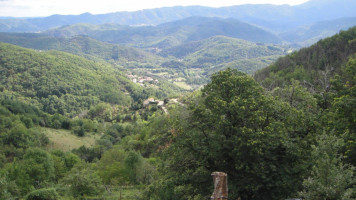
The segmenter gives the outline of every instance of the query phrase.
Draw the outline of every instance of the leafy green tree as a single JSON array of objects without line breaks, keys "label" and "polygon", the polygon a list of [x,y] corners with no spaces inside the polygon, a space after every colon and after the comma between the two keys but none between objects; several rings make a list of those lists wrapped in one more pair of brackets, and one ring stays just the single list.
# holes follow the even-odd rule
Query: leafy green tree
[{"label": "leafy green tree", "polygon": [[67,191],[69,195],[74,197],[76,198],[80,198],[86,196],[94,196],[101,195],[104,191],[102,180],[90,164],[84,163],[83,162],[76,165],[75,165],[69,173],[67,173],[65,177],[61,180],[61,184]]},{"label": "leafy green tree", "polygon": [[15,162],[9,170],[9,174],[8,176],[9,180],[14,180],[16,184],[20,189],[22,194],[25,194],[32,190],[36,188],[41,188],[46,186],[49,184],[53,183],[55,177],[55,173],[53,161],[49,153],[41,149],[28,149],[24,155],[23,160]]},{"label": "leafy green tree", "polygon": [[[15,183],[9,181],[5,173],[0,173],[0,199],[9,199],[14,198],[14,195],[11,193],[15,191],[11,191],[14,187],[14,185],[16,189],[16,184],[13,184]],[[16,198],[16,193],[15,196]],[[19,195],[18,193],[17,195]]]},{"label": "leafy green tree", "polygon": [[332,83],[333,88],[336,93],[333,104],[331,116],[333,119],[331,124],[331,128],[336,129],[334,130],[342,136],[346,132],[345,141],[347,142],[346,155],[351,164],[356,165],[356,108],[356,58],[351,58],[343,69],[341,76],[336,76]]},{"label": "leafy green tree", "polygon": [[115,184],[124,185],[128,183],[129,179],[128,175],[125,170],[124,159],[125,161],[126,154],[124,151],[117,148],[113,148],[105,152],[102,157],[98,163],[98,173],[102,179],[105,184]]},{"label": "leafy green tree", "polygon": [[52,152],[51,157],[53,161],[54,170],[55,176],[55,181],[58,182],[59,180],[59,179],[63,178],[64,174],[67,172],[64,160],[64,155],[56,151],[57,152]]},{"label": "leafy green tree", "polygon": [[355,167],[342,163],[342,156],[338,153],[343,145],[343,140],[332,135],[328,135],[324,133],[324,134],[318,136],[317,144],[312,146],[312,152],[311,161],[313,164],[310,176],[303,181],[303,191],[299,193],[302,198],[308,200],[345,200],[354,199],[355,191],[354,184],[355,186],[356,180],[354,174]]},{"label": "leafy green tree", "polygon": [[6,143],[14,146],[17,148],[26,148],[30,146],[31,139],[31,135],[30,135],[28,130],[23,124],[19,124],[10,130],[10,131],[7,137]]},{"label": "leafy green tree", "polygon": [[141,160],[140,158],[141,158],[139,154],[135,152],[131,151],[126,155],[126,157],[124,161],[126,172],[128,175],[129,179],[131,183],[137,183],[137,169],[139,165]]},{"label": "leafy green tree", "polygon": [[165,179],[163,187],[165,191],[172,191],[170,199],[185,199],[194,198],[200,195],[207,199],[211,193],[206,189],[211,187],[211,171],[225,171],[229,177],[229,185],[230,197],[234,199],[240,197],[244,199],[278,199],[285,198],[296,193],[296,189],[300,187],[301,179],[300,175],[304,171],[304,166],[299,157],[301,153],[297,146],[292,143],[304,138],[305,131],[301,125],[296,129],[295,121],[298,117],[298,112],[288,104],[277,100],[264,92],[262,87],[250,77],[234,70],[229,69],[213,74],[211,82],[202,89],[202,96],[192,99],[189,108],[189,115],[178,119],[174,123],[171,138],[171,143],[165,151],[165,167],[163,171]]},{"label": "leafy green tree", "polygon": [[66,153],[66,154],[64,158],[64,163],[68,171],[72,169],[74,165],[75,166],[78,163],[80,162],[80,158],[76,155],[70,152]]},{"label": "leafy green tree", "polygon": [[44,185],[53,181],[54,177],[54,169],[53,160],[48,152],[45,151],[40,149],[29,149],[24,156],[23,163],[22,161],[21,166],[25,171],[28,175],[30,179],[32,184],[35,188],[39,188],[44,186]]}]

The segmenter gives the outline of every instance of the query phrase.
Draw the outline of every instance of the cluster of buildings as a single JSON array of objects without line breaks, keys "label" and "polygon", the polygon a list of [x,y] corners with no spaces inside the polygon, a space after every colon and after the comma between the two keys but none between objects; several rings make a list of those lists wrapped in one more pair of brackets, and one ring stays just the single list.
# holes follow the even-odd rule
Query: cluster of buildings
[{"label": "cluster of buildings", "polygon": [[139,76],[130,74],[126,76],[128,77],[128,78],[135,83],[141,84],[142,85],[146,82],[153,84],[157,84],[159,81],[156,79],[151,78],[153,77],[145,76]]},{"label": "cluster of buildings", "polygon": [[143,102],[143,106],[148,107],[146,106],[153,105],[158,105],[156,106],[160,107],[164,106],[164,101],[156,100],[153,98],[149,98],[147,99]]}]

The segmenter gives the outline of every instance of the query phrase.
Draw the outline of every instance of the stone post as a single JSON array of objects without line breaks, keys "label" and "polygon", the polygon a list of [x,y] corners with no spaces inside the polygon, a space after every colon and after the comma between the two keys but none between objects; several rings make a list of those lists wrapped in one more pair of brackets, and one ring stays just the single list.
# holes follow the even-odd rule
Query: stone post
[{"label": "stone post", "polygon": [[214,187],[214,191],[211,197],[211,200],[227,200],[228,198],[228,193],[227,178],[227,174],[223,172],[214,172],[211,174],[213,177]]}]

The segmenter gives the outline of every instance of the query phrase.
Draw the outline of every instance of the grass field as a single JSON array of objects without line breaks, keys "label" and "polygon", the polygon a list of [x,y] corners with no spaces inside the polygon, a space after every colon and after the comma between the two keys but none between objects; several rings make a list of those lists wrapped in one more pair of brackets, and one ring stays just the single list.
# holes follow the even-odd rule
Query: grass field
[{"label": "grass field", "polygon": [[184,89],[189,90],[194,89],[192,87],[184,82],[174,82],[174,84]]},{"label": "grass field", "polygon": [[104,199],[109,200],[136,200],[141,197],[142,197],[143,189],[138,187],[124,187],[120,189],[118,188],[111,192],[113,193],[110,194],[105,196]]},{"label": "grass field", "polygon": [[45,128],[41,128],[41,132],[42,132],[49,138],[50,142],[49,146],[47,146],[51,149],[60,149],[64,151],[70,151],[75,148],[78,148],[83,145],[89,147],[94,145],[95,144],[95,140],[101,136],[97,135],[90,135],[83,137],[79,137],[73,134],[68,130],[56,129]]}]

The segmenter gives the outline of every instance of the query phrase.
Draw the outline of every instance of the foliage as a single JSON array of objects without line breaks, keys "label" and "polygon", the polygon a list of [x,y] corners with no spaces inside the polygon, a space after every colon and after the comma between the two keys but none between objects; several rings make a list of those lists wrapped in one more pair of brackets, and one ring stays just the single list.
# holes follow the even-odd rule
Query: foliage
[{"label": "foliage", "polygon": [[55,188],[43,188],[41,189],[30,192],[27,196],[26,194],[26,200],[56,200],[60,199],[60,198]]},{"label": "foliage", "polygon": [[355,195],[355,190],[354,185],[356,180],[354,176],[354,168],[349,165],[342,163],[342,156],[338,152],[342,146],[343,141],[335,136],[331,135],[324,134],[318,136],[317,144],[312,146],[312,153],[311,158],[313,164],[310,176],[303,181],[303,190],[299,195],[304,199],[309,200],[313,199],[314,200],[330,199],[339,200],[353,199],[353,195]]},{"label": "foliage", "polygon": [[23,96],[28,99],[33,99],[39,103],[44,111],[52,114],[56,113],[65,114],[75,114],[85,109],[89,109],[91,105],[94,105],[101,101],[116,104],[128,106],[131,102],[131,98],[124,94],[126,85],[129,81],[118,71],[105,64],[93,62],[73,55],[54,51],[43,53],[33,51],[2,43],[0,45],[1,81],[0,85],[4,86],[4,90],[15,92]]},{"label": "foliage", "polygon": [[49,153],[41,149],[28,149],[22,160],[14,162],[9,166],[7,166],[8,176],[9,181],[13,181],[20,188],[21,194],[25,194],[33,190],[33,189],[37,189],[42,188],[53,182],[55,176],[55,172],[54,168],[53,161]]},{"label": "foliage", "polygon": [[270,66],[256,73],[255,78],[263,84],[266,88],[270,89],[290,83],[292,79],[300,81],[303,85],[313,91],[326,93],[330,87],[330,78],[341,71],[341,66],[348,61],[349,57],[356,53],[356,47],[355,43],[356,33],[356,26],[346,31],[342,31],[337,35],[322,40],[308,48],[304,48],[287,56],[282,57]]},{"label": "foliage", "polygon": [[[104,60],[109,62],[120,68],[122,66],[142,76],[150,76],[155,75],[159,80],[158,86],[166,95],[181,92],[179,88],[174,87],[174,84],[168,82],[162,83],[168,78],[158,72],[170,71],[170,76],[177,74],[183,74],[186,83],[192,86],[205,84],[212,73],[228,67],[232,68],[236,68],[244,72],[252,74],[257,70],[267,66],[279,56],[284,55],[288,47],[283,45],[255,43],[243,37],[239,39],[230,34],[217,34],[205,33],[193,34],[195,37],[189,37],[189,33],[192,29],[188,30],[187,41],[164,39],[162,37],[182,37],[179,29],[176,33],[167,32],[159,33],[165,35],[154,38],[153,44],[147,46],[147,38],[143,44],[135,38],[131,40],[131,45],[142,47],[146,50],[153,51],[153,53],[146,52],[142,50],[121,45],[115,45],[96,40],[84,35],[89,35],[100,40],[105,40],[116,31],[126,32],[125,28],[119,27],[111,29],[106,26],[99,26],[84,24],[71,25],[54,31],[56,37],[50,37],[41,33],[37,34],[31,33],[0,33],[0,41],[38,50],[54,50],[63,51],[81,56],[94,61],[100,62]],[[209,23],[215,24],[226,23],[216,19],[197,18],[194,23],[200,23],[204,24]],[[77,35],[69,38],[57,38],[61,34]],[[133,28],[129,27],[131,31],[141,32],[142,27]],[[105,37],[98,36],[96,32],[104,32]],[[237,23],[236,26],[242,26],[247,25],[242,23]],[[251,32],[258,32],[262,30],[251,30]],[[125,43],[129,41],[125,39],[120,43]],[[162,96],[154,94],[157,98],[162,98]],[[113,40],[124,36],[118,35]],[[179,77],[168,77],[173,80]],[[163,31],[170,28],[162,27]],[[236,32],[233,30],[227,30],[227,32]],[[152,45],[159,45],[155,49]],[[154,29],[158,27],[151,27],[148,29]],[[143,34],[148,34],[145,30]],[[126,36],[131,38],[131,34]],[[198,35],[203,35],[201,39]],[[157,72],[152,75],[152,71]],[[86,33],[81,34],[82,30]]]},{"label": "foliage", "polygon": [[71,196],[76,197],[74,198],[79,198],[87,196],[94,196],[102,194],[104,191],[103,184],[102,186],[102,181],[91,165],[86,163],[81,162],[74,166],[69,173],[67,173],[65,177],[61,180],[61,185],[65,188],[67,193]]},{"label": "foliage", "polygon": [[356,118],[355,110],[356,104],[356,58],[351,58],[343,69],[339,76],[336,76],[332,83],[332,89],[336,92],[335,97],[332,106],[332,110],[334,115],[332,115],[333,119],[332,126],[339,135],[346,134],[345,138],[345,142],[347,142],[347,146],[346,155],[349,161],[354,165],[356,165],[356,145],[355,141],[356,133],[356,124],[355,126]]},{"label": "foliage", "polygon": [[[230,198],[257,199],[276,199],[285,198],[294,193],[300,182],[300,174],[305,167],[298,158],[302,152],[293,151],[297,146],[293,145],[291,141],[298,141],[303,139],[306,127],[296,128],[295,123],[297,112],[287,104],[276,100],[264,93],[262,89],[251,77],[230,69],[212,75],[212,82],[206,85],[202,90],[202,96],[194,99],[190,105],[189,115],[185,120],[180,120],[174,128],[176,133],[172,134],[172,144],[166,149],[164,158],[167,165],[163,170],[165,174],[163,183],[163,190],[172,192],[170,199],[181,199],[198,198],[197,194],[207,198],[210,192],[205,189],[211,186],[211,171],[225,171],[229,176]],[[160,190],[154,186],[152,196]],[[159,198],[164,198],[163,192]]]},{"label": "foliage", "polygon": [[105,184],[123,185],[129,184],[133,185],[138,184],[148,184],[152,182],[155,175],[155,170],[151,164],[138,153],[133,151],[125,151],[116,147],[105,152],[102,157],[98,163],[99,170],[99,174],[102,178]]}]

